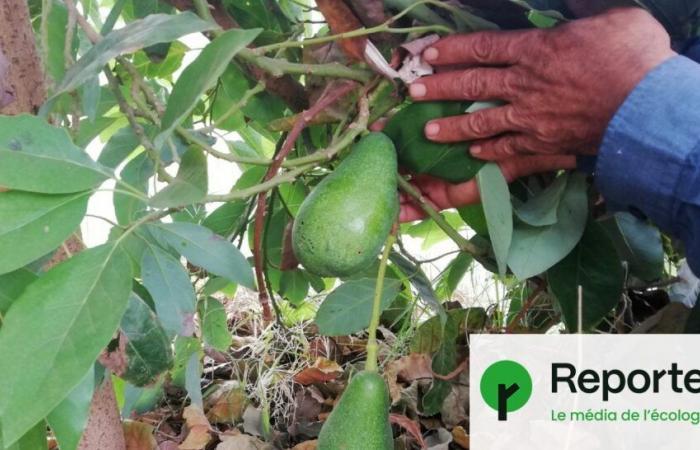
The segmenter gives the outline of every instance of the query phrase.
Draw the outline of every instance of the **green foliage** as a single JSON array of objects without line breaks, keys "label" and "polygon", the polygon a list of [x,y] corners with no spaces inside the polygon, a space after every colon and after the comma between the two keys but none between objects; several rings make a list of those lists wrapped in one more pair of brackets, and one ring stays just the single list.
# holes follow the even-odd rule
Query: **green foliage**
[{"label": "green foliage", "polygon": [[471,157],[468,152],[468,146],[463,143],[451,144],[443,144],[430,141],[426,138],[423,131],[427,122],[433,119],[449,116],[455,116],[463,113],[468,105],[460,102],[423,102],[411,104],[405,107],[390,120],[384,131],[394,142],[397,152],[400,165],[415,173],[432,175],[453,182],[460,182],[472,179],[484,164],[480,161]]},{"label": "green foliage", "polygon": [[[49,125],[37,117],[23,115],[14,117],[0,116],[0,159],[4,162],[0,167],[0,185],[11,189],[50,194],[62,194],[79,192],[95,187],[107,178],[108,172],[72,143],[66,131]],[[32,175],[28,177],[25,169],[30,167]]]},{"label": "green foliage", "polygon": [[[570,331],[577,330],[578,286],[583,286],[583,328],[590,331],[616,308],[624,287],[644,289],[672,271],[657,229],[624,213],[600,221],[584,175],[565,172],[526,177],[508,186],[498,167],[471,158],[467,143],[441,144],[427,140],[422,132],[428,120],[474,112],[498,102],[407,102],[404,85],[376,78],[369,67],[349,60],[329,45],[305,45],[306,37],[328,39],[328,28],[309,25],[309,13],[293,1],[227,0],[220,2],[241,27],[227,31],[192,12],[179,12],[165,2],[128,0],[78,2],[87,22],[69,31],[68,2],[30,0],[33,23],[47,75],[50,100],[43,105],[40,116],[0,116],[0,362],[0,421],[5,449],[45,448],[47,421],[63,450],[76,448],[84,427],[91,396],[103,373],[97,357],[105,349],[122,352],[124,370],[114,376],[125,416],[154,409],[168,388],[184,389],[194,405],[202,404],[201,382],[204,347],[227,354],[233,342],[225,310],[236,294],[261,288],[254,278],[251,254],[259,252],[262,274],[283,324],[292,327],[314,319],[322,335],[361,333],[369,325],[379,263],[376,257],[397,217],[396,168],[457,183],[476,178],[483,202],[398,227],[399,245],[393,247],[379,307],[382,323],[396,333],[395,350],[432,354],[432,369],[442,375],[454,370],[466,333],[502,327],[511,322],[545,276],[549,289],[517,325],[541,333],[561,319]],[[565,4],[558,0],[521,0],[504,3],[514,22],[480,18],[481,9],[449,4],[449,14],[432,4],[417,5],[407,16],[427,29],[469,31],[507,26],[549,26],[561,20]],[[83,250],[50,269],[46,264],[66,239],[81,229],[87,230],[86,242],[93,243],[93,204],[103,204],[107,190],[115,218],[107,243]],[[470,274],[483,278],[482,266],[496,275],[498,308],[456,308],[457,286]],[[320,205],[307,238],[317,244],[323,267],[296,251],[302,265],[296,265],[290,247],[290,230],[309,219],[308,203]],[[420,402],[423,414],[440,413],[451,383],[436,378]],[[313,103],[339,88],[342,79],[369,80],[312,119]],[[378,448],[388,444],[389,429],[383,424],[386,407],[377,399],[381,411],[373,416]],[[366,134],[367,125],[398,108],[382,134]],[[320,270],[350,259],[359,250],[361,262],[346,271]],[[392,33],[396,41],[374,40],[387,56],[407,34]],[[259,198],[266,203],[262,231],[252,225]],[[277,173],[268,173],[270,160],[290,149]],[[386,8],[401,10],[416,2],[412,0],[389,0]],[[307,127],[300,133],[271,131],[296,122]],[[410,254],[404,247],[443,252],[437,257]],[[658,14],[675,9],[657,2],[652,9]],[[343,177],[334,195],[323,189]],[[213,167],[214,158],[226,160],[226,166]],[[443,269],[432,279],[432,263]],[[505,298],[511,300],[508,311],[499,306]],[[469,300],[483,301],[477,289]],[[684,22],[676,34],[688,33]],[[343,251],[328,251],[341,242]],[[295,137],[292,148],[282,144]]]},{"label": "green foliage", "polygon": [[[317,312],[315,321],[322,335],[331,336],[342,336],[358,332],[366,328],[370,322],[376,279],[363,279],[347,281],[328,295]],[[398,294],[401,285],[400,281],[386,278],[381,299],[381,312],[389,307]]]},{"label": "green foliage", "polygon": [[174,128],[181,124],[186,117],[192,112],[203,93],[214,85],[224,71],[235,54],[251,42],[259,34],[261,30],[238,30],[234,29],[223,33],[205,47],[196,60],[185,69],[174,86],[165,112],[162,119],[162,131],[156,139],[155,143],[158,148],[168,139]]},{"label": "green foliage", "polygon": [[[558,300],[567,328],[573,331],[578,330],[579,318],[579,300],[582,302],[582,316],[580,322],[583,330],[589,330],[600,322],[619,303],[624,281],[624,271],[614,245],[602,226],[595,221],[589,220],[581,240],[570,254],[546,273],[552,291]],[[579,285],[583,296],[579,299]]]},{"label": "green foliage", "polygon": [[182,36],[192,33],[206,31],[214,28],[212,24],[202,20],[192,13],[188,12],[176,15],[162,14],[155,14],[128,24],[124,27],[110,33],[103,39],[92,47],[78,62],[69,69],[61,83],[52,94],[54,99],[60,94],[71,91],[98,74],[109,61],[119,56],[133,52],[139,49],[160,43],[173,41]]},{"label": "green foliage", "polygon": [[497,164],[490,163],[484,166],[478,173],[476,178],[479,189],[490,238],[500,275],[505,275],[509,251],[513,237],[513,218],[512,207],[507,183]]},{"label": "green foliage", "polygon": [[0,422],[3,428],[3,438],[6,444],[13,443],[57,406],[78,383],[93,364],[99,354],[112,337],[126,308],[130,289],[131,270],[125,253],[115,245],[104,245],[83,252],[58,266],[31,284],[14,303],[6,315],[0,334],[0,360],[13,363],[0,365],[0,377],[4,382],[0,387]]},{"label": "green foliage", "polygon": [[[518,279],[523,280],[542,273],[564,258],[576,245],[581,238],[586,222],[588,200],[586,194],[587,185],[583,174],[569,175],[566,187],[557,206],[557,220],[553,225],[534,226],[523,223],[516,223],[513,233],[513,241],[508,256],[508,265]],[[546,189],[541,195],[549,195]]]}]

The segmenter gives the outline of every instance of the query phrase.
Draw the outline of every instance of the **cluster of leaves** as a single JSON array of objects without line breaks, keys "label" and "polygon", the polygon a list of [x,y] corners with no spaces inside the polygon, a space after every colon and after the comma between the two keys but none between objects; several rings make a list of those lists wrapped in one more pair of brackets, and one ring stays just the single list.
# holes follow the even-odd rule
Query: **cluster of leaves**
[{"label": "cluster of leaves", "polygon": [[[415,259],[402,249],[393,251],[381,304],[385,326],[397,332],[413,330],[417,335],[414,351],[431,354],[433,372],[447,376],[458,367],[457,341],[468,330],[527,326],[542,331],[562,320],[569,330],[594,328],[613,311],[630,281],[642,286],[663,276],[664,251],[659,231],[625,213],[601,220],[592,209],[589,183],[582,175],[565,173],[525,179],[508,186],[498,168],[468,159],[460,149],[427,143],[419,131],[429,118],[462,112],[467,105],[404,105],[400,88],[374,74],[369,66],[341,54],[327,27],[313,26],[318,16],[296,1],[230,0],[216,2],[215,18],[228,17],[230,22],[213,23],[206,1],[193,1],[202,17],[158,1],[83,2],[79,12],[72,1],[31,1],[38,38],[52,84],[51,95],[38,116],[0,117],[0,185],[10,191],[0,193],[0,400],[0,422],[5,445],[33,440],[49,424],[63,450],[75,448],[85,424],[91,392],[102,381],[105,366],[125,383],[123,414],[152,405],[166,383],[185,389],[193,405],[202,405],[200,381],[204,348],[227,352],[231,343],[224,307],[213,294],[233,295],[238,286],[257,289],[245,246],[255,250],[252,216],[258,195],[265,195],[266,216],[262,237],[264,279],[274,298],[280,323],[314,318],[320,334],[337,337],[362,331],[369,323],[377,266],[342,281],[319,278],[295,264],[289,250],[289,226],[306,195],[368,123],[361,104],[369,100],[371,120],[395,108],[403,119],[386,129],[400,148],[405,163],[455,182],[476,175],[484,203],[403,227],[400,234],[434,241],[471,228],[479,254],[460,252],[432,282]],[[371,3],[380,17],[363,17],[364,24],[386,32],[389,14],[407,8],[399,23],[419,26],[394,34],[410,40],[419,31],[463,31],[509,25],[488,11],[437,2],[392,1]],[[104,188],[111,191],[116,221],[105,244],[85,250],[49,270],[45,262],[85,220],[89,198]],[[507,284],[512,302],[509,312],[443,307],[477,260]],[[313,119],[296,142],[279,175],[267,170],[298,117],[299,105],[313,103],[337,77],[360,81],[351,95]],[[553,25],[566,9],[514,1],[508,3],[526,24]],[[239,176],[232,175],[230,193],[208,193],[208,170],[213,157],[237,164]],[[422,400],[422,415],[437,414],[450,391],[450,382],[436,378]],[[211,39],[187,66],[182,64],[189,50],[179,38],[201,32]],[[415,331],[410,317],[425,304],[435,315]],[[387,55],[397,44],[396,37],[379,34],[374,41]],[[279,94],[279,83],[299,89],[305,97],[291,100]],[[326,297],[317,312],[308,305],[315,292]],[[101,147],[96,161],[86,154],[87,145]],[[546,294],[538,309],[531,304],[547,283]],[[359,18],[365,2],[351,2]],[[309,34],[315,34],[314,46],[301,44]],[[586,307],[579,318],[580,290]],[[76,29],[76,13],[86,20]]]}]

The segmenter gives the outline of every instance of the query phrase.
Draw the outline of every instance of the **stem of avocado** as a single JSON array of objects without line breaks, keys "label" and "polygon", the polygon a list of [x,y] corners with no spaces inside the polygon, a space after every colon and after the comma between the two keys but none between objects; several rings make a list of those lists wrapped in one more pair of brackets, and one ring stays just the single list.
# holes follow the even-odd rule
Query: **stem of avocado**
[{"label": "stem of avocado", "polygon": [[396,238],[396,228],[390,234],[385,244],[380,263],[375,288],[372,315],[368,331],[369,335],[367,345],[367,357],[365,370],[369,372],[378,372],[378,344],[376,339],[376,335],[380,320],[381,312],[381,301],[387,265],[390,253]]}]

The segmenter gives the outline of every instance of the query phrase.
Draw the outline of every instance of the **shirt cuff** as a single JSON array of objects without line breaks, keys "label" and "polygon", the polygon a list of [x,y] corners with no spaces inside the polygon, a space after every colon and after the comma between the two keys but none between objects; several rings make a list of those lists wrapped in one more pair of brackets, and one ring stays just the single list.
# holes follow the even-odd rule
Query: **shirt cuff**
[{"label": "shirt cuff", "polygon": [[699,144],[700,136],[700,65],[683,56],[676,56],[653,69],[630,94],[612,119],[606,131],[598,156],[596,168],[596,183],[610,209],[642,213],[662,228],[672,233],[677,232],[682,225],[677,218],[679,198],[684,196],[679,192],[679,185],[683,186],[682,175],[688,164],[687,160]]}]

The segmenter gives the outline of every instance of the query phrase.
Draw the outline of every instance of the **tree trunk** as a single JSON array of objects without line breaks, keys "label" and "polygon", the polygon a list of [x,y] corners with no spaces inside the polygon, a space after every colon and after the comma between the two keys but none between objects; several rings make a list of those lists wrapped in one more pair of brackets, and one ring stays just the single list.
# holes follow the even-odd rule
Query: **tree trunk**
[{"label": "tree trunk", "polygon": [[[0,114],[13,115],[24,113],[35,113],[44,101],[45,97],[45,89],[44,76],[31,25],[28,7],[26,0],[3,0],[0,4],[0,51],[4,54],[6,61],[7,78],[5,83],[0,83],[0,87],[4,88],[1,93],[6,99],[7,106],[0,107]],[[14,97],[8,100],[6,91]],[[0,77],[2,70],[2,65],[0,61]]]}]

